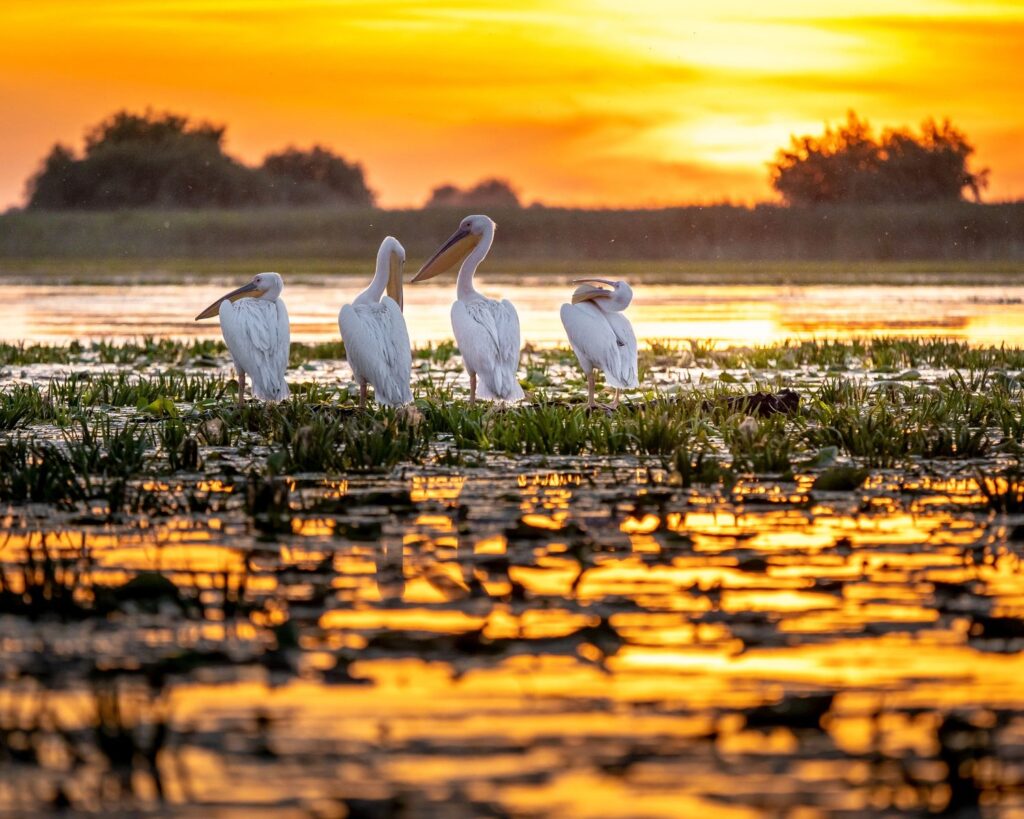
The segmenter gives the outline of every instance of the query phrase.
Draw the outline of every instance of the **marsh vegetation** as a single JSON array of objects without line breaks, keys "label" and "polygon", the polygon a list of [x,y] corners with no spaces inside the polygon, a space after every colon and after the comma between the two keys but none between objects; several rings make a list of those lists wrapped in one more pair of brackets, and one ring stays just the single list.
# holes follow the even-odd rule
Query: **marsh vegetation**
[{"label": "marsh vegetation", "polygon": [[[501,240],[488,267],[494,271],[533,269],[540,263],[564,270],[566,248],[573,248],[573,265],[659,261],[672,272],[738,262],[768,264],[814,262],[834,272],[838,262],[895,262],[920,268],[923,262],[985,262],[1004,266],[1024,259],[1024,204],[827,205],[793,208],[768,205],[665,208],[660,210],[581,210],[539,207],[488,210],[499,226]],[[223,210],[140,209],[99,212],[11,212],[0,216],[0,269],[13,273],[26,264],[37,270],[72,264],[74,268],[164,270],[169,262],[187,270],[222,269],[234,261],[245,262],[251,274],[271,262],[278,268],[338,272],[357,259],[363,272],[385,234],[399,237],[414,259],[426,254],[465,212],[460,208],[433,207],[423,210],[382,210],[363,207],[305,207]]]}]

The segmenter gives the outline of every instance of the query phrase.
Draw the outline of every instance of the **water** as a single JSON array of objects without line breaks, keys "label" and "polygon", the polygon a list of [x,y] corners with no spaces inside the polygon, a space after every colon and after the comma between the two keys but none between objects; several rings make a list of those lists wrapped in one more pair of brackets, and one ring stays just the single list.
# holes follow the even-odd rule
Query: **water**
[{"label": "water", "polygon": [[[656,459],[483,456],[453,467],[438,459],[376,475],[296,475],[274,482],[266,476],[266,449],[255,436],[238,448],[204,446],[198,472],[171,471],[159,461],[122,487],[124,506],[110,514],[103,493],[69,510],[34,504],[4,506],[0,539],[0,816],[29,816],[69,804],[85,815],[380,817],[719,817],[918,816],[941,810],[966,816],[1024,817],[1024,515],[991,512],[977,480],[1009,462],[1013,450],[981,458],[912,459],[895,469],[874,469],[861,489],[843,492],[811,491],[812,474],[744,476],[734,485],[680,486]],[[695,287],[641,286],[630,313],[640,338],[712,337],[725,344],[762,344],[786,338],[937,334],[978,344],[1021,343],[1023,287]],[[185,286],[6,287],[8,340],[218,335],[217,325],[189,320],[225,288],[201,282]],[[334,338],[336,309],[352,280],[331,278],[322,286],[297,283],[285,292],[298,340]],[[567,287],[483,285],[516,301],[527,340],[560,342],[557,308]],[[416,343],[448,338],[449,287],[409,289],[407,314]],[[914,384],[923,399],[952,374],[922,367],[905,383],[857,367],[839,374],[871,385],[870,397]],[[3,378],[46,386],[52,376],[96,372],[98,364],[12,366]],[[721,372],[655,366],[650,375],[663,386],[717,379]],[[836,374],[813,370],[753,373],[805,391]],[[295,380],[347,380],[342,362],[320,362],[292,373]],[[103,614],[56,616],[111,588],[121,589]],[[175,587],[122,590],[138,573],[158,572]],[[31,432],[60,441],[62,431],[41,427]],[[550,372],[562,381],[575,373],[564,364]]]},{"label": "water", "polygon": [[[1024,809],[1019,773],[1024,762],[1024,658],[1017,640],[993,632],[1024,609],[1024,575],[1011,521],[990,527],[972,479],[881,475],[860,492],[808,495],[808,485],[746,480],[726,495],[654,485],[633,459],[495,459],[480,471],[423,469],[390,479],[300,480],[292,484],[288,531],[273,536],[252,528],[241,504],[239,483],[174,479],[149,488],[166,498],[168,512],[100,526],[14,516],[1,544],[5,571],[46,550],[80,570],[83,581],[117,583],[142,570],[160,570],[195,604],[141,599],[105,621],[32,623],[11,616],[2,621],[5,671],[0,728],[22,757],[0,771],[0,808],[27,816],[51,799],[57,784],[78,804],[156,810],[162,815],[342,815],[342,805],[374,805],[379,816],[673,817],[701,812],[713,816],[921,814],[934,806],[1000,803],[1003,817]],[[190,516],[171,511],[183,488],[194,497]]]},{"label": "water", "polygon": [[[1024,344],[1024,286],[710,286],[639,284],[629,314],[639,339],[680,338],[712,339],[731,345],[769,344],[789,339],[862,337],[876,335],[941,336],[980,345]],[[0,339],[55,342],[76,338],[120,338],[147,335],[180,337],[220,335],[216,320],[197,323],[192,318],[235,283],[206,281],[183,284],[137,284],[62,286],[15,284],[2,287],[7,317],[0,330]],[[324,277],[315,285],[303,280],[287,285],[284,296],[291,318],[293,339],[310,341],[336,338],[339,306],[357,294],[363,283],[349,277]],[[480,288],[485,294],[510,298],[519,310],[524,341],[540,344],[565,343],[557,310],[572,289],[564,280],[553,286],[532,279],[517,285],[504,280],[490,284],[482,276]],[[406,287],[406,315],[413,344],[450,339],[449,309],[454,289],[448,284]]]}]

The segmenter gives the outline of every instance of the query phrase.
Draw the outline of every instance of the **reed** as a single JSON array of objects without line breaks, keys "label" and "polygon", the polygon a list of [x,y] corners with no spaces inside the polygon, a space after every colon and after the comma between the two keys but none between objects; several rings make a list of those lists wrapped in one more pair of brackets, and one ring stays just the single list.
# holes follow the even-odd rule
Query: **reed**
[{"label": "reed", "polygon": [[[630,261],[799,261],[1024,260],[1024,204],[942,204],[936,205],[895,205],[792,207],[691,206],[653,210],[583,210],[541,207],[493,211],[503,238],[493,257],[492,270],[522,261],[543,262],[555,269],[561,264]],[[398,235],[415,258],[423,257],[466,214],[446,208],[392,211],[333,207],[312,207],[194,210],[143,209],[100,212],[14,211],[0,216],[0,269],[37,268],[32,260],[48,260],[59,268],[62,259],[102,268],[108,259],[119,270],[127,264],[167,270],[166,260],[187,260],[225,270],[233,261],[256,260],[286,269],[303,259],[302,270],[367,273],[382,235]]]}]

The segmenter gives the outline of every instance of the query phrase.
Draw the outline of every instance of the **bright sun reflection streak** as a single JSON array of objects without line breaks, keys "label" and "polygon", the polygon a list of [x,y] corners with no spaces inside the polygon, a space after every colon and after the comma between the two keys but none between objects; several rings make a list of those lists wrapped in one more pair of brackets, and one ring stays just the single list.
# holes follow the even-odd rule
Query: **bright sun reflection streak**
[{"label": "bright sun reflection streak", "polygon": [[[797,339],[850,339],[876,335],[913,337],[936,336],[965,340],[972,344],[1024,345],[1024,287],[952,286],[713,286],[646,284],[635,284],[636,296],[628,314],[641,341],[660,339],[712,339],[722,344],[759,346]],[[133,338],[154,333],[179,338],[221,336],[217,323],[199,324],[183,319],[180,304],[195,300],[193,286],[81,287],[69,289],[12,284],[4,289],[13,320],[0,329],[0,340],[34,342],[66,342],[69,336],[84,339]],[[543,345],[566,343],[557,308],[565,300],[569,285],[518,284],[499,277],[481,285],[486,292],[512,300],[518,307],[524,340]],[[337,339],[337,304],[323,298],[324,288],[342,290],[352,287],[350,278],[326,278],[314,285],[300,281],[289,285],[286,298],[292,324],[292,338],[301,342]],[[425,287],[405,291],[412,344],[419,345],[451,339],[449,288]]]}]

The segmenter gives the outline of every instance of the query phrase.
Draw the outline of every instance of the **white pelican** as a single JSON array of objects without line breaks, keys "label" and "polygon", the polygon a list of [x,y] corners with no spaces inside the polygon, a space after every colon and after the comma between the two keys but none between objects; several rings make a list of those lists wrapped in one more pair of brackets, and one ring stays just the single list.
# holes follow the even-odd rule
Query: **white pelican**
[{"label": "white pelican", "polygon": [[[609,385],[615,387],[615,398],[610,407],[615,408],[619,402],[619,390],[638,387],[637,342],[631,323],[622,313],[631,302],[633,291],[625,281],[611,281],[603,279],[590,278],[574,280],[573,284],[582,284],[573,293],[571,304],[562,304],[560,315],[571,345],[588,379],[588,407],[595,408],[595,367],[602,370]],[[609,286],[611,291],[585,282],[594,282]]]},{"label": "white pelican", "polygon": [[395,238],[387,236],[378,250],[375,274],[369,286],[350,303],[343,306],[339,314],[339,327],[351,368],[360,388],[360,407],[365,407],[368,383],[374,386],[376,402],[385,405],[399,405],[411,402],[411,347],[407,327],[403,315],[402,277],[406,255],[404,248]]},{"label": "white pelican", "polygon": [[457,300],[452,304],[451,318],[454,335],[470,379],[470,402],[478,397],[503,401],[518,401],[525,397],[517,377],[520,349],[520,324],[515,308],[508,300],[498,300],[485,297],[473,287],[473,276],[492,245],[496,224],[488,217],[481,214],[464,218],[458,229],[423,266],[413,279],[413,283],[430,279],[461,263],[457,279]]},{"label": "white pelican", "polygon": [[270,272],[256,275],[250,283],[224,295],[196,317],[197,321],[219,314],[222,335],[233,359],[238,379],[238,399],[241,404],[244,400],[246,374],[251,378],[253,396],[263,400],[282,400],[288,397],[289,390],[285,377],[289,359],[290,333],[287,309],[280,297],[284,285],[280,274]]}]

